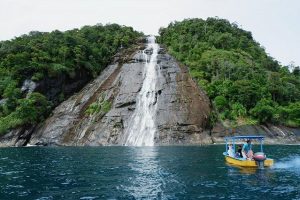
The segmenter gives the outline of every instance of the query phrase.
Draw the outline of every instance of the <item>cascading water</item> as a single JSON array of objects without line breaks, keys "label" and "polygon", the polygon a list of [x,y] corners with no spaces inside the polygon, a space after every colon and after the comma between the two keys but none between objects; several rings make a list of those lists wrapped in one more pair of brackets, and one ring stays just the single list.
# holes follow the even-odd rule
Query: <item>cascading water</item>
[{"label": "cascading water", "polygon": [[[159,46],[155,41],[155,36],[151,36],[147,38],[148,42],[147,47],[143,52],[145,63],[144,78],[142,87],[137,97],[137,105],[135,110],[128,124],[128,126],[125,130],[125,137],[124,145],[129,146],[154,146],[154,137],[156,132],[155,117],[157,102],[156,86],[157,82],[158,73],[156,69],[157,65],[157,58]],[[150,54],[150,59],[148,55],[148,54]]]}]

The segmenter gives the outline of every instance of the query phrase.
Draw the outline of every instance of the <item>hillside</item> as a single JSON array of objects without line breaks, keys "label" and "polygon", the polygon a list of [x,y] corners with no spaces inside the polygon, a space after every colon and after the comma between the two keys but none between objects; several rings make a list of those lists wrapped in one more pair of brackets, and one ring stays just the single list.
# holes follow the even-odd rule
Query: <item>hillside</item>
[{"label": "hillside", "polygon": [[209,18],[207,20],[193,19],[172,23],[166,28],[160,28],[160,37],[145,36],[129,27],[120,26],[116,24],[89,26],[64,32],[54,31],[50,33],[32,32],[9,41],[0,42],[0,135],[0,146],[55,145],[85,146],[114,145],[143,146],[189,144],[209,144],[222,141],[231,129],[235,129],[237,133],[249,134],[258,133],[265,135],[269,143],[295,143],[299,142],[300,110],[300,74],[298,66],[291,73],[286,66],[282,66],[274,59],[255,41],[250,33],[223,19]]},{"label": "hillside", "polygon": [[95,26],[86,26],[80,29],[76,29],[64,32],[54,31],[50,33],[38,32],[31,32],[27,35],[23,35],[12,40],[0,42],[0,134],[6,133],[9,130],[21,126],[30,126],[44,120],[55,106],[79,90],[92,79],[96,77],[113,59],[113,57],[116,53],[133,45],[143,34],[135,31],[130,27],[121,26],[116,24],[102,25],[100,24]]},{"label": "hillside", "polygon": [[155,42],[155,37],[151,36],[132,47],[132,51],[117,54],[112,62],[95,79],[84,86],[81,90],[59,104],[45,121],[29,127],[21,126],[0,137],[0,146],[33,146],[37,145],[66,146],[91,146],[114,145],[139,146],[192,144],[211,144],[212,140],[209,131],[210,102],[207,96],[192,79],[186,67],[179,65],[176,60],[171,56]]},{"label": "hillside", "polygon": [[192,76],[197,82],[200,87],[204,89],[213,103],[215,112],[211,114],[211,123],[213,126],[216,121],[220,120],[227,126],[233,127],[241,125],[269,123],[294,127],[300,127],[300,71],[298,66],[291,73],[287,66],[281,66],[280,63],[268,55],[260,44],[253,39],[251,32],[243,30],[236,25],[224,19],[212,18],[206,20],[198,19],[188,19],[181,22],[170,23],[168,27],[159,29],[160,36],[159,40],[168,50],[173,56],[188,67]]}]

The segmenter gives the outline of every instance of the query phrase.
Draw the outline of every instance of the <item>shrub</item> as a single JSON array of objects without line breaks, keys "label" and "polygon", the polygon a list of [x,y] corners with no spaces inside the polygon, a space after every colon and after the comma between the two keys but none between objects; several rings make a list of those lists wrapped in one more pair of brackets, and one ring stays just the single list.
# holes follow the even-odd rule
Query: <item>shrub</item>
[{"label": "shrub", "polygon": [[227,108],[228,104],[227,99],[223,96],[217,96],[216,98],[215,96],[214,103],[214,104],[219,111],[223,111]]},{"label": "shrub", "polygon": [[250,110],[251,115],[259,120],[260,123],[271,122],[272,118],[273,120],[273,116],[275,113],[274,103],[272,100],[266,99],[261,99],[256,105],[254,108]]}]

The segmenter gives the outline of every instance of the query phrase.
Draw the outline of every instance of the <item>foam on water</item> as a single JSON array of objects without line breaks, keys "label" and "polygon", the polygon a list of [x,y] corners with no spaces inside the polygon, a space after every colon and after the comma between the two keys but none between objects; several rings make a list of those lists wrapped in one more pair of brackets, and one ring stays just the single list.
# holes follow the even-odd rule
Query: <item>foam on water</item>
[{"label": "foam on water", "polygon": [[275,169],[295,169],[299,171],[300,171],[300,156],[293,156],[295,157],[291,157],[285,160],[277,162],[276,164],[276,161],[273,167]]}]

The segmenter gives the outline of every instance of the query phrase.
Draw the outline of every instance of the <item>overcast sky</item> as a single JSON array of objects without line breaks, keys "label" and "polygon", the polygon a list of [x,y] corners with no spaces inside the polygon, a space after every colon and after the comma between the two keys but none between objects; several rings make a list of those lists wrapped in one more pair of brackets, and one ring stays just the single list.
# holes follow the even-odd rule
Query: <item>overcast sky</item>
[{"label": "overcast sky", "polygon": [[78,28],[84,25],[94,25],[98,23],[117,23],[134,27],[137,31],[142,31],[147,34],[157,34],[159,27],[166,26],[172,21],[179,21],[186,18],[204,18],[217,16],[237,23],[244,29],[251,31],[255,39],[264,47],[269,54],[283,64],[286,65],[293,61],[300,66],[300,0],[173,0],[69,0],[0,0],[0,40],[10,39],[33,30],[41,31],[66,30],[74,28]]}]

